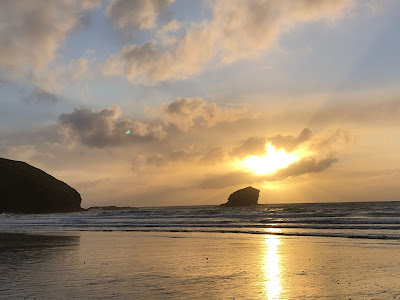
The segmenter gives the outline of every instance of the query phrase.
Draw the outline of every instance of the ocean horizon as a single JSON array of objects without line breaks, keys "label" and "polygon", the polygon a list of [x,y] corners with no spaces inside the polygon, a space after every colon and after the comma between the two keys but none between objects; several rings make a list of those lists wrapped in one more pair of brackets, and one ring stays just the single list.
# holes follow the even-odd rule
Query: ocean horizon
[{"label": "ocean horizon", "polygon": [[95,231],[148,232],[185,232],[259,234],[265,234],[295,236],[340,237],[366,239],[387,239],[396,240],[400,239],[400,202],[392,201],[377,202],[312,203],[272,204],[260,204],[256,206],[240,207],[225,207],[217,205],[182,206],[115,208],[111,210],[99,207],[79,212],[67,213],[37,214],[10,214],[4,213],[0,215],[0,232],[42,232]]}]

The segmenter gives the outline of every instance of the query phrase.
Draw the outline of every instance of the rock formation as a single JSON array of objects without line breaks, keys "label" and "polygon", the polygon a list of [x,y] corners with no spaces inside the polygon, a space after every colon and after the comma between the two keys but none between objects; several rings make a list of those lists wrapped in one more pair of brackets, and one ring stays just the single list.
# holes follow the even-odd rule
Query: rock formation
[{"label": "rock formation", "polygon": [[41,170],[34,167],[24,162],[0,158],[0,212],[29,213],[69,212],[81,210],[81,196],[77,191],[65,183],[55,178]]},{"label": "rock formation", "polygon": [[227,203],[221,205],[226,206],[249,206],[258,205],[258,201],[260,190],[254,188],[250,186],[236,191],[229,196],[228,201]]}]

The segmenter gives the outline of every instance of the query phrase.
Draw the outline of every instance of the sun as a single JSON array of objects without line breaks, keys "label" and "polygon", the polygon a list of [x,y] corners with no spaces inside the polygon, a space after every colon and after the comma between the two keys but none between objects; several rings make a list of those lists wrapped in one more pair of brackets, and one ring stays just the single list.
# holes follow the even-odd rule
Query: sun
[{"label": "sun", "polygon": [[298,153],[294,152],[290,153],[286,153],[284,149],[277,150],[272,144],[268,143],[265,148],[267,152],[265,156],[249,156],[240,162],[241,167],[251,171],[258,175],[263,175],[272,173],[280,169],[286,168],[291,164],[299,159]]}]

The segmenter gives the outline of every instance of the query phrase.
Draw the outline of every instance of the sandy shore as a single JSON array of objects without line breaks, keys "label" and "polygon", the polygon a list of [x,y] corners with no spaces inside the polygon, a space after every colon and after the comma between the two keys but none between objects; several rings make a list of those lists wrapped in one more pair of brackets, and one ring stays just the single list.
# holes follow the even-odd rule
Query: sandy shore
[{"label": "sandy shore", "polygon": [[60,236],[46,236],[11,234],[0,234],[0,299],[165,299],[394,299],[400,298],[400,243],[394,242],[329,238],[268,236],[239,234],[163,233],[83,232]]}]

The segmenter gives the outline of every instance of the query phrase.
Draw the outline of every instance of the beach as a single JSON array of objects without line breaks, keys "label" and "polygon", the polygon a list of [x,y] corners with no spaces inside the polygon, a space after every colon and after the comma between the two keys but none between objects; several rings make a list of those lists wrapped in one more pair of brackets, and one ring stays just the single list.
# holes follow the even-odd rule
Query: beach
[{"label": "beach", "polygon": [[302,237],[267,235],[207,233],[107,232],[64,232],[45,236],[8,233],[1,234],[0,261],[0,299],[7,299],[290,299],[399,299],[400,293],[400,244],[396,241],[319,237]]}]

